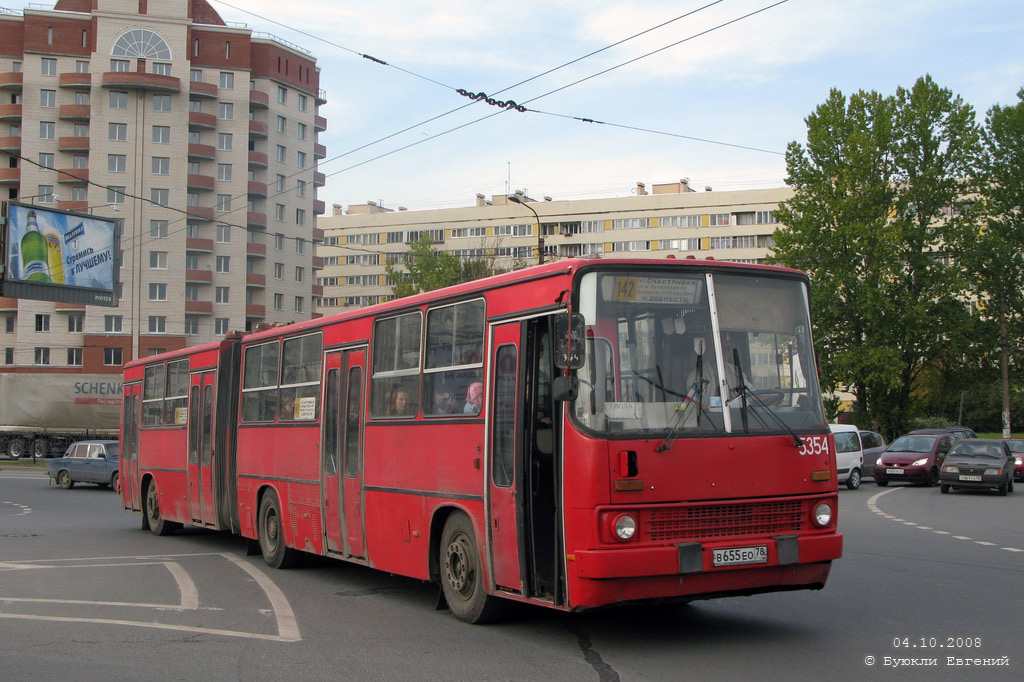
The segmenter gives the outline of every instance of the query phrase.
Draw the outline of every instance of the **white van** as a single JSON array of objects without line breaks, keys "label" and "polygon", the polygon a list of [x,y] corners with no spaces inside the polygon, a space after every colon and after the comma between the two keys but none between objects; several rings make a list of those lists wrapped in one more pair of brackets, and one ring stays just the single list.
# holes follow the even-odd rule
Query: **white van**
[{"label": "white van", "polygon": [[835,424],[829,424],[830,428],[834,436],[836,448],[837,480],[841,483],[845,482],[848,489],[854,490],[859,488],[862,480],[863,464],[863,451],[858,429],[855,425]]}]

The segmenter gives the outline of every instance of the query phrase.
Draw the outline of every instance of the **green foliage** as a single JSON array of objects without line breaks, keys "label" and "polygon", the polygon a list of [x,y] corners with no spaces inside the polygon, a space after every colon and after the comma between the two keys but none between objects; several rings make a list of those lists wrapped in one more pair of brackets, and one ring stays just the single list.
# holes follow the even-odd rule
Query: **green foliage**
[{"label": "green foliage", "polygon": [[417,242],[413,243],[405,256],[404,266],[400,266],[394,259],[388,259],[385,270],[389,278],[395,283],[392,288],[392,292],[396,299],[494,275],[505,271],[495,266],[493,259],[472,259],[462,260],[457,256],[434,248],[431,238],[424,234]]},{"label": "green foliage", "polygon": [[911,397],[924,369],[961,357],[970,336],[961,331],[970,323],[962,294],[966,285],[963,269],[947,256],[962,250],[962,234],[974,215],[964,200],[980,156],[980,134],[971,107],[925,75],[908,90],[900,87],[893,96],[861,91],[848,98],[836,89],[807,119],[807,144],[791,143],[787,151],[788,184],[796,190],[793,198],[781,205],[778,216],[787,229],[776,231],[774,261],[809,272],[812,284],[815,335],[819,351],[823,387],[828,391],[843,383],[853,386],[862,420],[876,423],[888,438],[904,429],[911,414]]}]

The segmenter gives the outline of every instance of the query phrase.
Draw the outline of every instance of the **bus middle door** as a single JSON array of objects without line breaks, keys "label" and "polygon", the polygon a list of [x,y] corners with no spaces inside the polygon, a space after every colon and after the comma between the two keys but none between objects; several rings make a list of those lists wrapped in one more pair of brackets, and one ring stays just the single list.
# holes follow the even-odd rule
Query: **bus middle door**
[{"label": "bus middle door", "polygon": [[187,471],[190,516],[194,523],[209,525],[215,523],[215,506],[212,489],[213,429],[214,395],[215,371],[193,373],[190,378],[188,425],[188,448]]}]

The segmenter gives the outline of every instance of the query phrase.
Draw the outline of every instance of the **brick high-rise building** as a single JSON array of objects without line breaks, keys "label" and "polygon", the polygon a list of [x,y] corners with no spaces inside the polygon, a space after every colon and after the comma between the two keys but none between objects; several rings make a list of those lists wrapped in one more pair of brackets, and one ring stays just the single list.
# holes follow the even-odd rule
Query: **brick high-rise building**
[{"label": "brick high-rise building", "polygon": [[119,305],[111,308],[0,298],[0,371],[116,372],[134,356],[210,341],[231,330],[249,329],[258,324],[307,319],[313,314],[317,261],[314,254],[315,216],[325,209],[315,196],[325,177],[315,169],[326,151],[316,138],[327,127],[318,107],[325,102],[314,57],[306,49],[226,23],[205,0],[59,0],[53,8],[0,14],[0,198],[123,219]]}]

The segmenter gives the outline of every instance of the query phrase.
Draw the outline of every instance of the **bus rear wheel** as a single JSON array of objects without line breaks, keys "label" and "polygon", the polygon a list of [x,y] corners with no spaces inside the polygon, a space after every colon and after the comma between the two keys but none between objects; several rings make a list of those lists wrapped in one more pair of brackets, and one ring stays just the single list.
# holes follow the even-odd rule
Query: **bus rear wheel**
[{"label": "bus rear wheel", "polygon": [[266,563],[274,568],[285,569],[295,567],[302,557],[296,549],[286,547],[281,518],[280,505],[277,495],[274,491],[270,490],[264,494],[260,504],[258,516],[259,546]]},{"label": "bus rear wheel", "polygon": [[161,516],[159,509],[159,499],[157,487],[155,481],[150,481],[147,487],[145,497],[145,516],[150,530],[155,534],[159,536],[169,535],[181,527],[181,523],[168,521]]},{"label": "bus rear wheel", "polygon": [[446,521],[441,538],[440,576],[443,594],[451,612],[459,619],[471,623],[484,623],[494,621],[500,614],[499,599],[486,593],[472,526],[468,517],[463,512],[454,512]]}]

